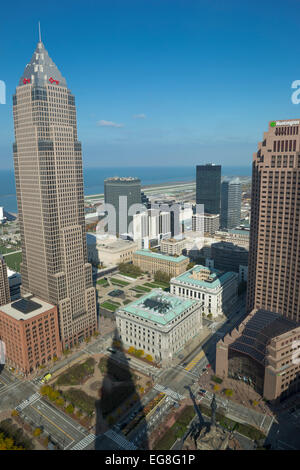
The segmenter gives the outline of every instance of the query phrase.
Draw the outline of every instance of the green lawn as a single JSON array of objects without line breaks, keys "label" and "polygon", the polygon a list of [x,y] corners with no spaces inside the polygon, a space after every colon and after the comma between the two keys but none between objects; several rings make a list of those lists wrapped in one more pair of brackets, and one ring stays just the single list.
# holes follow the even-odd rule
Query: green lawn
[{"label": "green lawn", "polygon": [[94,411],[95,413],[95,401],[96,401],[94,397],[90,396],[83,391],[77,389],[71,388],[63,392],[62,391],[62,396],[75,407],[79,409],[89,415],[91,415]]},{"label": "green lawn", "polygon": [[101,304],[100,305],[101,308],[114,312],[120,307],[120,304],[117,304],[117,305],[107,301],[106,301]]},{"label": "green lawn", "polygon": [[80,385],[88,377],[94,374],[95,360],[92,358],[88,358],[85,362],[81,364],[77,364],[69,368],[65,373],[58,377],[56,384],[59,385]]},{"label": "green lawn", "polygon": [[12,270],[17,271],[15,272],[20,272],[20,264],[22,260],[22,253],[20,252],[18,253],[4,255],[5,261],[8,267]]},{"label": "green lawn", "polygon": [[97,284],[102,285],[100,286],[107,287],[109,284],[108,283],[105,279],[101,279],[97,281]]},{"label": "green lawn", "polygon": [[126,305],[132,302],[133,301],[129,299],[125,299],[123,302],[124,305]]},{"label": "green lawn", "polygon": [[138,292],[150,292],[151,290],[152,289],[142,286],[136,286],[132,289]]},{"label": "green lawn", "polygon": [[186,406],[178,417],[176,422],[154,446],[154,450],[169,450],[178,438],[183,437],[191,420],[192,420],[195,415],[195,411],[193,406]]},{"label": "green lawn", "polygon": [[4,245],[0,245],[0,253],[3,254],[4,254],[20,250],[20,247],[18,246],[13,246],[12,248],[8,248]]},{"label": "green lawn", "polygon": [[126,286],[130,284],[130,283],[119,279],[113,278],[110,279],[110,280],[112,284],[114,284],[122,286]]}]

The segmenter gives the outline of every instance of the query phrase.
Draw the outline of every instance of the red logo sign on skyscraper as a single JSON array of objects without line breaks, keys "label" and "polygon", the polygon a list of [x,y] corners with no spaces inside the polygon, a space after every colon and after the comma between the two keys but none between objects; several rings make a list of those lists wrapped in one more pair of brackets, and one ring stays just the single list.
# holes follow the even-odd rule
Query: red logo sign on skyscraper
[{"label": "red logo sign on skyscraper", "polygon": [[51,77],[50,76],[49,81],[51,84],[56,83],[58,86],[59,82],[59,81],[54,79]]},{"label": "red logo sign on skyscraper", "polygon": [[29,79],[24,78],[23,80],[23,84],[30,83],[31,80]]}]

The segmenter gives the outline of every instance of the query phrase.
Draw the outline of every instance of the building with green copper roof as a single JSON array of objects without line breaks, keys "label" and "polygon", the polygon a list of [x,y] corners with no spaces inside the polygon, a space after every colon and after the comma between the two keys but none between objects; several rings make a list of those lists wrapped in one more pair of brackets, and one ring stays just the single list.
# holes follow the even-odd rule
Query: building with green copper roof
[{"label": "building with green copper roof", "polygon": [[202,302],[192,299],[187,299],[165,292],[160,289],[156,289],[125,306],[121,307],[116,313],[116,320],[120,338],[126,347],[132,346],[136,349],[142,349],[145,354],[149,354],[158,361],[162,361],[164,364],[169,363],[177,352],[184,347],[186,343],[199,333],[202,327]]},{"label": "building with green copper roof", "polygon": [[170,282],[170,292],[186,299],[192,299],[204,302],[204,313],[213,317],[225,315],[230,311],[237,300],[238,290],[238,274],[234,272],[226,272],[213,269],[201,265],[197,265],[176,277],[172,278]]}]

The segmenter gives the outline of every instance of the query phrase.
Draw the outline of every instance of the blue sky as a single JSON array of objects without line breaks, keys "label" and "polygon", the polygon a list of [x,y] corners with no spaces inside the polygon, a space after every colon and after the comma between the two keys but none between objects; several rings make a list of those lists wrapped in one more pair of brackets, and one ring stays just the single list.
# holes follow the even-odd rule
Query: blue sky
[{"label": "blue sky", "polygon": [[11,98],[17,83],[36,46],[38,38],[38,21],[41,21],[43,41],[51,57],[67,80],[68,86],[76,97],[79,137],[83,144],[84,166],[191,165],[211,161],[225,165],[249,165],[258,142],[266,131],[269,119],[300,118],[300,106],[291,103],[291,83],[300,78],[300,67],[298,58],[300,1],[296,0],[277,1],[203,0],[88,0],[45,2],[32,0],[1,3],[0,36],[0,80],[5,81],[7,88],[7,105],[0,105],[0,168],[12,168],[13,124]]}]

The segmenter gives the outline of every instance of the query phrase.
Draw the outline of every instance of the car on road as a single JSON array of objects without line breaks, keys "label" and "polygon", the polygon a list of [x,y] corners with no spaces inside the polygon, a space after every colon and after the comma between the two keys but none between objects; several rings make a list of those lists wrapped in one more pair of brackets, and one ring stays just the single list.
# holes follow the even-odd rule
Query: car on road
[{"label": "car on road", "polygon": [[106,349],[108,350],[106,351],[112,352],[110,353],[115,353],[118,352],[114,349],[110,347]]},{"label": "car on road", "polygon": [[185,362],[181,365],[184,367],[185,367],[189,364],[186,362]]},{"label": "car on road", "polygon": [[202,393],[204,395],[208,392],[204,389],[199,389],[199,393]]}]

